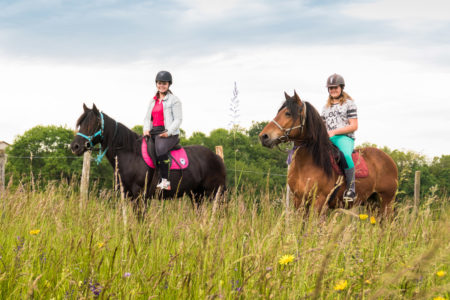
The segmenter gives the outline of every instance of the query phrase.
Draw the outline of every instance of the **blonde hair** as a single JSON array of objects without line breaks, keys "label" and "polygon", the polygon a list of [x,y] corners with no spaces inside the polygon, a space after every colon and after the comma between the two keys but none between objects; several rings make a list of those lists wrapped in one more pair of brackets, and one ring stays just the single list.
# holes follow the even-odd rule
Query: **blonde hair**
[{"label": "blonde hair", "polygon": [[335,100],[339,100],[339,104],[341,105],[346,102],[347,98],[349,100],[353,100],[350,95],[343,91],[341,97],[337,99],[333,99],[330,94],[329,97],[328,96],[326,107],[330,107],[332,105],[332,101]]}]

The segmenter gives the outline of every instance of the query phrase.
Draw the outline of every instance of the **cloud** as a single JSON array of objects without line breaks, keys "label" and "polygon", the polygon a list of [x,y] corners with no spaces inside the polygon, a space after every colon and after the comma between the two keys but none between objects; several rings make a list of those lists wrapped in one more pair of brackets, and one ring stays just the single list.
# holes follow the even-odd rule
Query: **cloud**
[{"label": "cloud", "polygon": [[235,10],[239,3],[239,1],[235,0],[226,1],[216,0],[179,0],[175,2],[184,8],[181,13],[180,16],[183,22],[192,23],[201,23],[210,22],[215,20],[227,18],[228,14]]},{"label": "cloud", "polygon": [[[442,138],[448,135],[450,120],[447,115],[450,110],[446,87],[449,69],[435,67],[422,60],[412,60],[414,49],[392,45],[376,46],[370,45],[336,46],[271,46],[255,48],[243,45],[212,54],[179,61],[162,61],[151,59],[131,63],[127,62],[80,64],[68,61],[64,63],[29,59],[15,60],[0,58],[0,67],[3,71],[0,76],[3,87],[0,91],[0,99],[8,99],[3,107],[6,112],[4,120],[8,125],[0,128],[0,135],[4,140],[11,141],[14,134],[18,134],[38,124],[68,124],[71,128],[82,110],[81,106],[84,101],[90,106],[94,102],[107,114],[130,127],[141,123],[150,97],[154,92],[154,75],[161,69],[169,69],[174,75],[173,91],[182,100],[184,113],[182,127],[189,134],[195,131],[207,132],[216,128],[226,128],[230,121],[229,106],[235,80],[239,91],[240,111],[240,124],[248,128],[252,121],[271,120],[282,103],[284,90],[291,94],[295,88],[303,99],[310,102],[320,111],[327,96],[325,86],[326,77],[335,71],[345,76],[349,94],[357,100],[360,128],[357,133],[357,143],[369,142],[396,148],[402,148],[420,151],[428,155],[438,155],[449,152],[450,142]],[[203,113],[199,116],[199,107]]]},{"label": "cloud", "polygon": [[[174,75],[174,92],[182,99],[185,110],[183,127],[189,134],[197,130],[205,132],[220,127],[226,127],[229,122],[228,110],[235,80],[239,90],[241,125],[248,127],[252,120],[270,120],[283,101],[283,92],[292,93],[295,88],[302,97],[320,110],[326,95],[324,86],[327,76],[335,72],[344,74],[350,94],[357,100],[361,120],[356,142],[370,142],[395,148],[422,149],[429,155],[448,153],[449,142],[442,139],[450,127],[446,114],[450,110],[446,87],[450,70],[450,39],[446,4],[433,0],[425,2],[432,7],[414,3],[380,1],[357,3],[345,1],[255,1],[233,0],[229,2],[195,0],[139,1],[94,1],[21,0],[0,3],[0,65],[1,99],[7,99],[3,107],[9,121],[1,120],[0,137],[12,142],[12,136],[39,124],[68,124],[71,128],[81,111],[81,104],[94,102],[110,116],[130,127],[141,123],[148,99],[154,91],[153,80],[157,71],[168,68]],[[198,118],[198,107],[207,113]],[[438,4],[443,11],[436,12]]]},{"label": "cloud", "polygon": [[413,30],[421,32],[426,32],[438,29],[443,26],[447,26],[450,22],[450,2],[446,0],[435,0],[421,1],[399,0],[394,1],[386,0],[380,0],[375,2],[365,3],[352,3],[342,7],[341,12],[342,14],[363,20],[388,21],[392,23],[397,28],[408,31]]},{"label": "cloud", "polygon": [[340,7],[345,4],[338,2],[331,4],[321,2],[301,1],[247,1],[239,0],[225,1],[185,0],[163,1],[79,1],[75,2],[57,1],[22,1],[0,4],[1,17],[0,22],[0,52],[13,56],[48,57],[56,60],[101,61],[126,61],[156,57],[160,59],[176,59],[181,56],[193,57],[207,55],[239,45],[262,47],[272,45],[327,45],[397,41],[398,33],[389,31],[385,25],[371,19],[343,17]]}]

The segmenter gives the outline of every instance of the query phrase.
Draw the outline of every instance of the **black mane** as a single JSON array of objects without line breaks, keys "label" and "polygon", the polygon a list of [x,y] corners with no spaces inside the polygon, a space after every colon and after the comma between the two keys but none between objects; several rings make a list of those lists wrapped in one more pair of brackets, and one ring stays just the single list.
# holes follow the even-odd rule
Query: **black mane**
[{"label": "black mane", "polygon": [[85,111],[78,119],[76,123],[76,127],[78,128],[87,116],[88,114],[89,113]]},{"label": "black mane", "polygon": [[126,150],[134,153],[140,155],[140,145],[139,141],[141,140],[139,135],[121,123],[116,121],[104,113],[103,114],[105,124],[104,131],[104,139],[108,140],[107,148],[112,149],[117,149]]},{"label": "black mane", "polygon": [[[303,104],[306,105],[306,116],[305,127],[303,130],[305,136],[301,139],[305,141],[304,146],[313,158],[313,162],[325,172],[327,176],[332,177],[332,169],[331,156],[333,152],[333,146],[329,138],[328,133],[322,118],[316,109],[308,102],[304,101]],[[303,108],[300,107],[296,99],[293,97],[284,102],[279,111],[286,107],[291,114],[294,121],[298,119]]]},{"label": "black mane", "polygon": [[[106,114],[102,112],[104,121],[104,126],[103,139],[107,141],[105,148],[108,147],[110,151],[114,151],[114,149],[121,149],[129,151],[140,155],[140,136],[131,130],[121,123],[117,122]],[[87,122],[87,128],[88,132],[93,132],[99,129],[100,118],[95,111],[91,110],[87,110],[79,117],[76,123],[77,129],[82,123]]]}]

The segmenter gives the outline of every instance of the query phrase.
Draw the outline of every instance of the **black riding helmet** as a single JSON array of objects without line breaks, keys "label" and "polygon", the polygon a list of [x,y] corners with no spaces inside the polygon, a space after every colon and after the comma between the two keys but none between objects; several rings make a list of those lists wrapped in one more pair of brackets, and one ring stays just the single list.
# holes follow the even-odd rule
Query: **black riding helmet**
[{"label": "black riding helmet", "polygon": [[161,81],[164,82],[169,82],[169,85],[173,84],[172,83],[172,76],[170,72],[166,71],[161,71],[157,73],[155,80],[155,82]]}]

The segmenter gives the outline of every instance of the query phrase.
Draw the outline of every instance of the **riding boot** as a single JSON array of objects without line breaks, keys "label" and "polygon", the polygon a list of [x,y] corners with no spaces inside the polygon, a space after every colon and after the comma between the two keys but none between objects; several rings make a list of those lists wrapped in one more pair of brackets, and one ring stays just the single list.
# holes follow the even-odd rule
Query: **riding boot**
[{"label": "riding boot", "polygon": [[355,197],[356,197],[355,186],[355,168],[353,167],[354,168],[349,168],[344,170],[345,175],[346,179],[346,185],[347,189],[344,193],[344,197],[343,197],[345,202],[353,202]]}]

